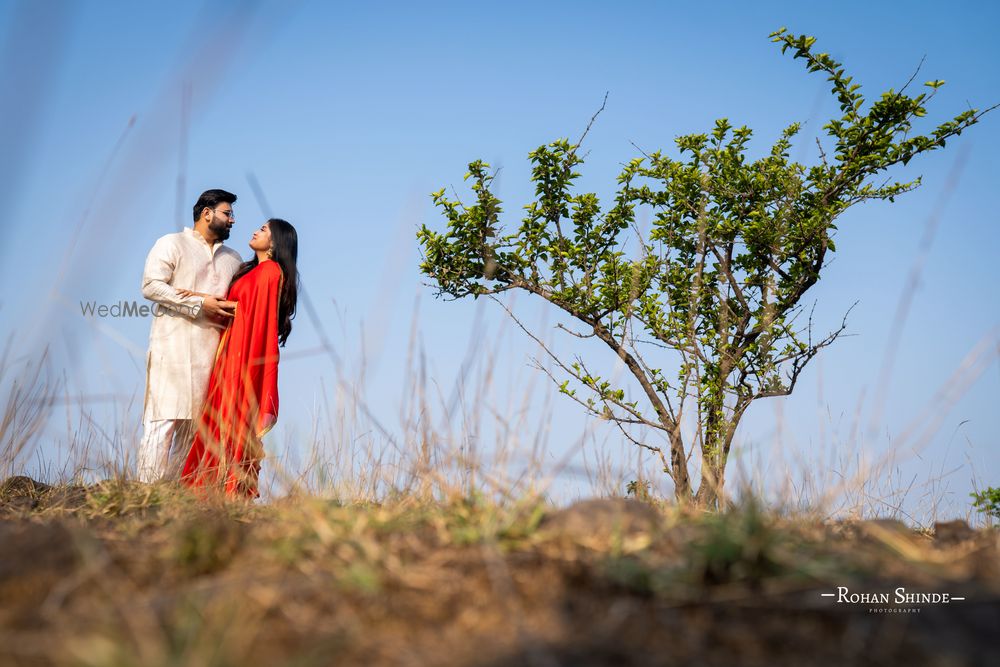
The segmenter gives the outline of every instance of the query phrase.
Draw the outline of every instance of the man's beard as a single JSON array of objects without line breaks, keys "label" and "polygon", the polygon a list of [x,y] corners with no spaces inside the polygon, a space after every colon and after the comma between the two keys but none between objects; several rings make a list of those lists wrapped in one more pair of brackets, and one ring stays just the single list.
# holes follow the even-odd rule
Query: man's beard
[{"label": "man's beard", "polygon": [[230,229],[227,223],[213,216],[212,222],[209,225],[209,230],[216,236],[218,240],[223,241],[228,239],[230,235]]}]

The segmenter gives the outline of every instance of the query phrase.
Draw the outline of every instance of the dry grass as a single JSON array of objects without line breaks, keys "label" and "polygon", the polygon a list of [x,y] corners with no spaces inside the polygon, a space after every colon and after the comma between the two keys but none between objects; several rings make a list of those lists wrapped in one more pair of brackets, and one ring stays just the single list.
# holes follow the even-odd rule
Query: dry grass
[{"label": "dry grass", "polygon": [[[37,485],[12,477],[0,492],[0,665],[404,665],[795,664],[844,664],[856,656],[876,655],[864,664],[983,664],[998,653],[990,635],[980,632],[1000,616],[1000,542],[995,531],[924,534],[887,521],[834,523],[779,516],[751,503],[714,516],[629,500],[594,500],[557,510],[538,497],[503,503],[479,495],[424,499],[403,496],[380,503],[342,503],[314,496],[285,497],[268,505],[199,501],[171,484],[148,485],[112,480],[87,487]],[[924,607],[918,615],[882,615],[834,604],[818,595],[839,585],[858,590],[891,590],[898,586],[968,596],[968,602]],[[934,633],[963,642],[937,641]]]}]

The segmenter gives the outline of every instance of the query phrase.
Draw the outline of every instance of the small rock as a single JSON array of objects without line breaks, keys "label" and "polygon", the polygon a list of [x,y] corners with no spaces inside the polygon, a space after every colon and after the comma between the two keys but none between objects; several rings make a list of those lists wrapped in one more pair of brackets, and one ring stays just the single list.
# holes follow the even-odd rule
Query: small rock
[{"label": "small rock", "polygon": [[927,538],[919,534],[901,521],[894,519],[874,519],[859,522],[858,526],[860,537],[870,539],[877,543],[887,545],[899,553],[916,553],[927,540]]},{"label": "small rock", "polygon": [[50,490],[52,487],[26,476],[14,476],[4,480],[0,487],[0,501],[11,500],[17,498],[36,498]]},{"label": "small rock", "polygon": [[14,496],[5,503],[4,509],[14,512],[35,510],[38,506],[39,502],[37,499],[27,496]]},{"label": "small rock", "polygon": [[618,498],[584,500],[545,516],[538,527],[544,532],[567,537],[580,542],[587,543],[596,540],[602,541],[617,537],[623,537],[652,532],[661,522],[662,518],[655,508],[644,502],[632,499]]},{"label": "small rock", "polygon": [[903,522],[897,519],[881,518],[867,520],[860,522],[861,529],[870,532],[878,532],[885,531],[910,535],[914,532]]},{"label": "small rock", "polygon": [[966,521],[959,519],[957,520],[942,522],[935,522],[934,527],[934,535],[937,542],[944,544],[953,544],[962,542],[966,540],[973,539],[976,535],[976,531],[970,527]]}]

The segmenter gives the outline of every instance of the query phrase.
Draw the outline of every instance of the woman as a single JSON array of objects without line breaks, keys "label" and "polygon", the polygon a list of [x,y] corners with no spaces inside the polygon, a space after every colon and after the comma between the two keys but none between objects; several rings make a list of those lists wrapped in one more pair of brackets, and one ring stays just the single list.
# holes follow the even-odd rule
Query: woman
[{"label": "woman", "polygon": [[298,276],[297,267],[297,235],[293,226],[285,220],[272,218],[253,234],[249,244],[255,256],[241,265],[231,281],[226,299],[236,302],[235,315],[221,337],[209,383],[204,407],[181,477],[181,481],[192,487],[224,491],[227,496],[253,499],[259,496],[257,485],[261,460],[264,456],[261,438],[276,423],[278,412],[277,373],[279,345],[284,346],[290,332],[296,305]]}]

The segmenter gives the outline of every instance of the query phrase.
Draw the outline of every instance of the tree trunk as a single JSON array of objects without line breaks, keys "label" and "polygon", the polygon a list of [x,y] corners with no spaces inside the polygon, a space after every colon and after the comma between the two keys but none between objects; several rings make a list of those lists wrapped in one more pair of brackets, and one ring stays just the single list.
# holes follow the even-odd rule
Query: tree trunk
[{"label": "tree trunk", "polygon": [[715,461],[711,461],[709,457],[703,455],[701,477],[698,489],[694,499],[695,505],[701,508],[714,511],[719,510],[719,499],[722,493],[724,481],[723,471]]},{"label": "tree trunk", "polygon": [[675,497],[680,505],[685,505],[691,503],[692,493],[686,458],[683,456],[684,450],[679,424],[669,431],[671,446],[670,459],[672,476],[675,488]]}]

